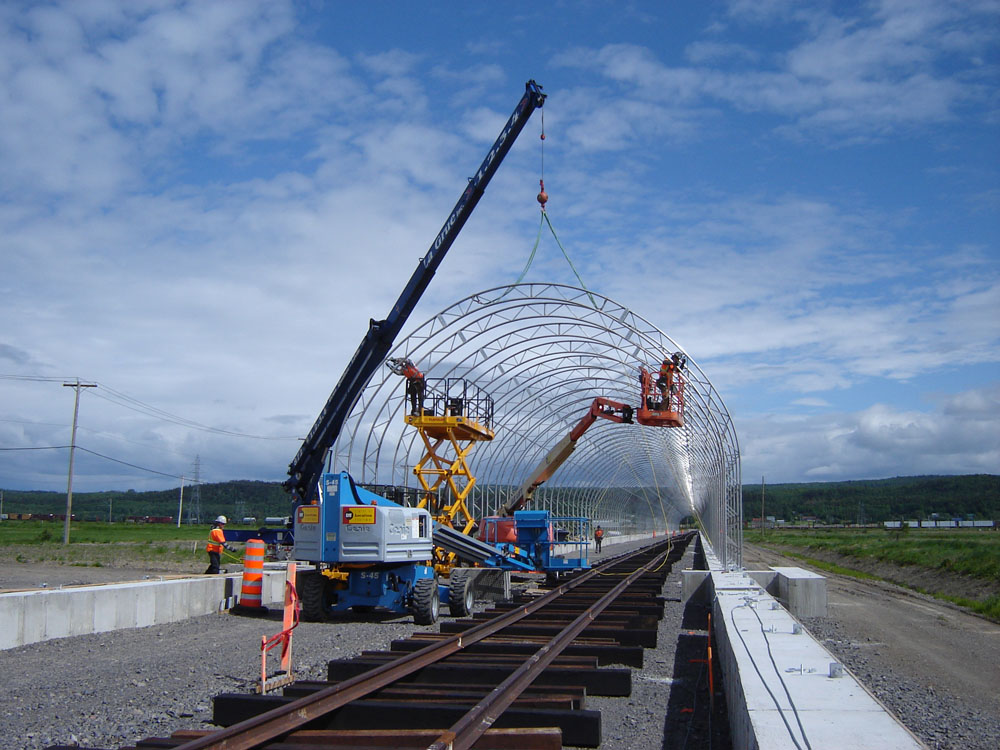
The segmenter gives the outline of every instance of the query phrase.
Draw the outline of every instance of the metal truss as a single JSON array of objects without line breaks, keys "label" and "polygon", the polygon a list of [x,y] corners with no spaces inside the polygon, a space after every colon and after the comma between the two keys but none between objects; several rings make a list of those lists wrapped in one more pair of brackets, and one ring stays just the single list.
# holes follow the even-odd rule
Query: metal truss
[{"label": "metal truss", "polygon": [[[566,435],[598,395],[633,405],[639,403],[639,365],[657,369],[664,356],[681,348],[654,325],[606,297],[571,286],[531,283],[496,288],[467,297],[432,317],[397,345],[390,356],[412,358],[429,377],[468,379],[493,396],[495,440],[479,446],[469,459],[476,479],[467,501],[476,518],[495,514],[542,456]],[[536,492],[532,507],[548,507],[557,515],[584,515],[620,533],[673,530],[684,517],[695,515],[726,568],[742,566],[742,515],[739,447],[733,423],[720,395],[687,351],[685,426],[674,428],[605,423],[594,424],[556,475]],[[386,368],[373,377],[352,410],[333,449],[332,464],[365,484],[413,485],[413,466],[421,459],[424,447],[415,430],[405,426],[404,381]]]}]

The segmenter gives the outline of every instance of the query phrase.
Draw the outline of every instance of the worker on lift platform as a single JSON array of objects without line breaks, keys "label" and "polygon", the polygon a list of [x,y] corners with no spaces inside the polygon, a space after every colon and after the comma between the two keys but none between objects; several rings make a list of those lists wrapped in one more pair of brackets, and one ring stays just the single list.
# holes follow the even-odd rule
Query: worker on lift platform
[{"label": "worker on lift platform", "polygon": [[683,353],[678,351],[663,359],[656,385],[660,388],[662,400],[658,408],[665,409],[669,404],[669,395],[677,393],[678,387],[675,375],[677,373],[685,367],[687,359]]},{"label": "worker on lift platform", "polygon": [[411,406],[411,414],[415,416],[422,415],[426,386],[426,381],[424,376],[421,372],[409,358],[390,358],[387,363],[391,371],[406,378],[406,394]]}]

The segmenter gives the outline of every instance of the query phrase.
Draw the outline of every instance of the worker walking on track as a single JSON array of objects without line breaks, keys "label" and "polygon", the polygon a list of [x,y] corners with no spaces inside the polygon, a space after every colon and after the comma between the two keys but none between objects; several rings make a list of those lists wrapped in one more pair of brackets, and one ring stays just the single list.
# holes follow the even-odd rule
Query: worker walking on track
[{"label": "worker walking on track", "polygon": [[595,547],[596,547],[595,551],[599,553],[601,550],[604,533],[602,528],[599,524],[594,532]]},{"label": "worker walking on track", "polygon": [[209,537],[209,541],[206,547],[209,558],[209,565],[204,574],[216,574],[220,573],[220,557],[223,549],[232,551],[233,548],[226,544],[224,532],[224,527],[227,522],[227,518],[223,515],[219,515],[214,522]]}]

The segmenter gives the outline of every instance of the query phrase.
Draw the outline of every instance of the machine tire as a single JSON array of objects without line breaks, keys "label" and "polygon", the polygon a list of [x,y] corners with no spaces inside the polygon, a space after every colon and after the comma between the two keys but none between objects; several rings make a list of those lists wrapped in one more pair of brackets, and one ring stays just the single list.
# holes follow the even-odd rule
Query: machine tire
[{"label": "machine tire", "polygon": [[299,575],[298,592],[302,606],[302,619],[308,621],[323,621],[327,619],[328,614],[326,610],[326,599],[324,595],[327,579],[318,572],[312,571]]},{"label": "machine tire", "polygon": [[474,601],[474,579],[466,569],[456,569],[451,571],[449,579],[449,612],[454,617],[468,617],[472,612]]},{"label": "machine tire", "polygon": [[413,601],[414,623],[420,625],[427,625],[434,624],[438,618],[440,606],[440,600],[436,576],[431,578],[424,578],[415,582],[413,593]]}]

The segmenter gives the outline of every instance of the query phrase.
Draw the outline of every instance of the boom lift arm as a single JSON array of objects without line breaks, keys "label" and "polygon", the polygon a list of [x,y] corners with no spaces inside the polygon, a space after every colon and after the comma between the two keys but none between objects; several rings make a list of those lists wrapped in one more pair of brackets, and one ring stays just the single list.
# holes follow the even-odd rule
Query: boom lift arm
[{"label": "boom lift arm", "polygon": [[631,406],[598,396],[592,403],[587,413],[578,423],[543,459],[502,510],[503,515],[510,516],[516,511],[522,509],[532,498],[537,487],[546,482],[574,451],[578,440],[599,417],[618,423],[632,423],[633,410]]},{"label": "boom lift arm", "polygon": [[528,80],[523,96],[484,160],[456,204],[427,253],[422,259],[387,317],[379,321],[372,319],[364,338],[288,469],[289,478],[283,485],[295,495],[296,501],[308,502],[315,498],[327,451],[334,444],[347,417],[368,381],[384,360],[396,337],[420,298],[453,242],[476,206],[492,177],[535,109],[543,106],[545,96],[536,81]]}]

